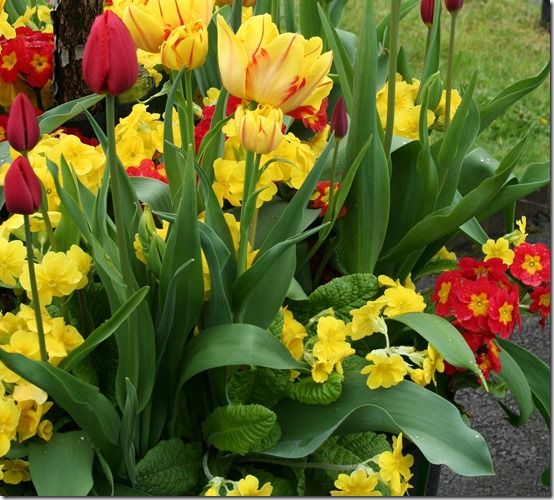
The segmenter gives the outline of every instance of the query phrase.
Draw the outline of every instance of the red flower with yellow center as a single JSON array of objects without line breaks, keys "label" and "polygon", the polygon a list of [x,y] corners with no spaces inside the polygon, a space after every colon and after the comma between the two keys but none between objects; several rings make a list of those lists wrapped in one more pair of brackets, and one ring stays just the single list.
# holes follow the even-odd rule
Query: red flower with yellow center
[{"label": "red flower with yellow center", "polygon": [[519,296],[517,286],[510,289],[501,289],[490,301],[488,325],[492,333],[498,334],[504,338],[508,338],[512,333],[516,323],[520,325],[519,304]]},{"label": "red flower with yellow center", "polygon": [[464,257],[459,260],[458,265],[462,276],[468,279],[475,280],[481,278],[489,278],[503,282],[507,282],[507,278],[504,274],[508,267],[498,258],[493,258],[486,261],[479,261],[469,257]]},{"label": "red flower with yellow center", "polygon": [[460,272],[457,269],[452,271],[448,271],[440,275],[436,280],[434,293],[431,298],[436,303],[436,313],[441,316],[445,317],[451,315],[453,311],[456,299],[455,290],[462,280]]},{"label": "red flower with yellow center", "polygon": [[0,67],[0,75],[3,81],[7,83],[10,83],[16,80],[19,72],[17,52],[14,50],[9,52],[2,50],[2,54],[0,57],[1,62]]},{"label": "red flower with yellow center", "polygon": [[536,287],[544,283],[549,282],[550,276],[550,253],[546,245],[539,243],[535,244],[523,243],[514,248],[515,255],[513,263],[510,267],[510,271],[513,276],[529,286]]},{"label": "red flower with yellow center", "polygon": [[546,318],[550,315],[551,297],[550,285],[546,285],[544,286],[540,286],[534,289],[530,295],[532,302],[528,310],[533,313],[538,311],[541,315],[540,325],[544,329]]},{"label": "red flower with yellow center", "polygon": [[132,166],[126,167],[127,174],[131,177],[147,177],[159,180],[167,184],[168,181],[163,164],[157,165],[150,159],[143,159],[138,167]]},{"label": "red flower with yellow center", "polygon": [[52,54],[49,48],[46,48],[39,52],[35,52],[30,59],[29,67],[29,71],[27,74],[27,80],[30,85],[36,88],[40,88],[44,86],[52,75]]},{"label": "red flower with yellow center", "polygon": [[[312,208],[321,208],[320,216],[325,216],[329,207],[330,189],[330,181],[321,181],[316,185],[317,191],[311,204]],[[335,183],[333,196],[334,196],[336,202],[336,193],[340,186],[340,183]],[[339,212],[339,217],[343,217],[346,213],[346,208],[344,205]]]},{"label": "red flower with yellow center", "polygon": [[465,329],[472,331],[488,330],[488,325],[489,305],[492,297],[496,294],[498,289],[495,283],[486,278],[481,278],[475,281],[464,280],[456,290],[456,296],[458,300],[454,307],[454,313],[456,318]]},{"label": "red flower with yellow center", "polygon": [[482,372],[485,379],[489,380],[491,372],[500,373],[502,366],[498,355],[500,350],[496,343],[489,339],[476,358],[478,365]]}]

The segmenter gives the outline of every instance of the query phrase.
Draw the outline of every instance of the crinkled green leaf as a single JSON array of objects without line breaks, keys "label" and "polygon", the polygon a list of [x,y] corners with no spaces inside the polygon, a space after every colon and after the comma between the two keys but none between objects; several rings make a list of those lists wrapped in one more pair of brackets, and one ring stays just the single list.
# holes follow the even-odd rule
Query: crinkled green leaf
[{"label": "crinkled green leaf", "polygon": [[285,370],[274,370],[269,368],[259,367],[253,367],[249,369],[235,372],[228,383],[227,388],[227,395],[231,403],[256,403],[271,408],[284,396],[286,391],[289,377],[289,372]]},{"label": "crinkled green leaf", "polygon": [[255,405],[232,405],[216,408],[206,419],[202,426],[203,433],[208,443],[223,451],[229,451],[241,454],[245,454],[255,445],[267,437],[272,430],[276,422],[276,414],[265,406],[253,404]]},{"label": "crinkled green leaf", "polygon": [[253,445],[249,452],[256,453],[264,451],[276,445],[280,438],[282,434],[281,429],[278,423],[275,424],[267,436],[260,441]]},{"label": "crinkled green leaf", "polygon": [[137,465],[137,488],[149,494],[156,496],[175,496],[195,493],[201,478],[202,446],[200,442],[185,443],[175,437],[165,441],[161,441],[153,448],[148,451],[144,457]]},{"label": "crinkled green leaf", "polygon": [[83,431],[73,431],[64,433],[54,433],[50,441],[46,443],[34,440],[29,442],[29,468],[33,484],[38,496],[54,496],[58,497],[73,496],[87,496],[93,485],[93,478],[92,473],[94,454],[94,449],[88,436]]},{"label": "crinkled green leaf", "polygon": [[299,402],[310,405],[325,405],[330,404],[337,400],[340,396],[342,391],[342,381],[340,376],[334,371],[324,383],[315,383],[311,377],[307,377],[296,383],[291,383],[287,385],[287,396],[292,399]]}]

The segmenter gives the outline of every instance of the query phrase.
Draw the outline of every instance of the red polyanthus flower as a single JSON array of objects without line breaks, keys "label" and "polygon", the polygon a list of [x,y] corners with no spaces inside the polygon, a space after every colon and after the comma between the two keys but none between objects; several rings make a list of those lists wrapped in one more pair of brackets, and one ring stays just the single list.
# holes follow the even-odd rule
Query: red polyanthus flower
[{"label": "red polyanthus flower", "polygon": [[13,83],[17,78],[20,71],[24,65],[25,57],[25,48],[21,39],[16,38],[8,40],[3,38],[0,42],[0,76],[3,81],[7,83]]},{"label": "red polyanthus flower", "polygon": [[[330,181],[321,181],[316,186],[317,190],[316,197],[312,200],[311,204],[312,208],[321,208],[320,216],[325,216],[329,207]],[[346,208],[343,204],[339,213],[339,217],[342,217],[346,215]],[[340,186],[340,183],[335,183],[334,187],[335,195]]]},{"label": "red polyanthus flower", "polygon": [[42,198],[42,192],[39,180],[26,157],[20,155],[12,164],[7,171],[4,182],[4,186],[5,204],[8,211],[15,214],[30,215],[37,211],[41,204]]},{"label": "red polyanthus flower", "polygon": [[546,319],[550,314],[551,302],[551,295],[550,284],[536,287],[531,293],[530,295],[532,302],[528,310],[533,313],[538,311],[541,315],[541,319],[539,323],[543,329],[544,328]]},{"label": "red polyanthus flower", "polygon": [[23,93],[19,93],[14,100],[10,108],[6,129],[6,136],[11,146],[18,151],[22,152],[32,150],[40,139],[40,130],[35,109],[28,97]]},{"label": "red polyanthus flower", "polygon": [[93,24],[83,52],[83,78],[90,89],[97,93],[107,93],[111,95],[118,95],[130,89],[135,83],[138,77],[138,63],[135,45],[128,30],[120,18],[111,11],[104,11],[101,15],[97,16]]},{"label": "red polyanthus flower", "polygon": [[489,304],[489,314],[488,325],[491,332],[499,335],[504,338],[508,338],[512,333],[516,324],[521,325],[519,310],[519,295],[517,287],[511,287],[509,290],[504,288],[500,289],[495,295],[491,297]]},{"label": "red polyanthus flower", "polygon": [[501,362],[499,356],[500,349],[496,343],[492,340],[487,340],[485,346],[482,350],[476,357],[477,363],[482,372],[485,379],[489,381],[491,372],[499,373],[502,368]]},{"label": "red polyanthus flower", "polygon": [[166,176],[161,172],[165,173],[163,164],[157,165],[150,159],[143,159],[138,167],[132,166],[127,167],[126,171],[129,176],[134,177],[147,177],[159,180],[167,184],[168,180]]},{"label": "red polyanthus flower", "polygon": [[506,283],[508,282],[505,272],[508,268],[499,258],[493,258],[486,261],[479,261],[470,257],[462,257],[459,261],[458,266],[463,277],[471,280],[475,280],[484,277],[488,277],[492,279]]},{"label": "red polyanthus flower", "polygon": [[540,243],[532,244],[524,242],[514,248],[515,255],[510,270],[511,274],[525,284],[529,286],[536,287],[544,283],[550,282],[550,253],[546,245]]},{"label": "red polyanthus flower", "polygon": [[[204,137],[210,129],[216,106],[214,104],[206,107],[202,110],[202,118],[195,127],[194,134],[195,132],[195,146],[197,152]],[[242,101],[242,99],[233,96],[229,96],[227,101],[226,112],[226,117],[234,113],[239,105]]]},{"label": "red polyanthus flower", "polygon": [[435,283],[435,288],[431,298],[435,305],[436,314],[445,317],[452,315],[456,301],[456,295],[454,292],[456,288],[462,280],[461,273],[457,270],[453,270],[442,273],[437,279]]},{"label": "red polyanthus flower", "polygon": [[465,329],[476,332],[479,331],[488,330],[488,323],[490,303],[498,289],[495,283],[486,278],[480,278],[475,281],[463,280],[455,291],[457,300],[454,307],[454,313],[456,318]]},{"label": "red polyanthus flower", "polygon": [[6,140],[7,123],[8,119],[8,114],[0,114],[0,142]]}]

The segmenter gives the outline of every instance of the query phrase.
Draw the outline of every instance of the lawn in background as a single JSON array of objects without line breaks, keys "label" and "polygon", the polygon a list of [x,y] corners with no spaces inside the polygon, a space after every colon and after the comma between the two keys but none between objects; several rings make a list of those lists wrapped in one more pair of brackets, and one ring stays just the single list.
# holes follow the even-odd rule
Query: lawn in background
[{"label": "lawn in background", "polygon": [[[540,26],[541,0],[466,0],[457,20],[456,31],[457,56],[454,67],[453,83],[456,88],[469,83],[473,71],[477,68],[479,72],[475,99],[478,105],[493,97],[507,85],[536,74],[550,58],[550,34]],[[484,148],[497,159],[502,158],[525,134],[529,134],[529,143],[520,164],[549,160],[550,156],[550,80],[548,79],[530,95],[517,103],[491,125],[477,140],[477,145]],[[404,47],[415,77],[421,74],[423,54],[427,31],[420,18],[419,6],[401,21],[400,42]],[[341,27],[357,33],[359,29],[363,0],[346,0],[347,4],[341,22]],[[446,76],[447,46],[450,24],[450,17],[443,7],[442,25],[441,70]],[[390,0],[375,0],[376,14],[378,22],[390,11]]]}]

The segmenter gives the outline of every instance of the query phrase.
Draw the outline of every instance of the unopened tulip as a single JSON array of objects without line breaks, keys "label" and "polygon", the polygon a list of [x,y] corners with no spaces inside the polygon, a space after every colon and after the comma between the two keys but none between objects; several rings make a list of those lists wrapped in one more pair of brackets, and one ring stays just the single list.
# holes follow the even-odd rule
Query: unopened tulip
[{"label": "unopened tulip", "polygon": [[421,11],[421,17],[424,23],[430,28],[432,27],[433,21],[434,12],[435,0],[421,0],[420,13]]},{"label": "unopened tulip", "polygon": [[336,138],[340,139],[346,136],[348,129],[348,122],[346,110],[344,100],[342,94],[338,99],[333,112],[331,120],[331,128],[335,133]]},{"label": "unopened tulip", "polygon": [[250,110],[241,106],[235,111],[235,121],[238,135],[244,149],[261,154],[266,154],[276,149],[280,144],[282,137],[282,126],[283,114],[281,110],[268,105],[261,104],[254,110]]},{"label": "unopened tulip", "polygon": [[8,211],[14,214],[29,215],[34,213],[39,209],[42,199],[42,193],[40,183],[34,171],[26,157],[19,156],[12,164],[7,171],[4,182],[4,186],[5,204]]},{"label": "unopened tulip", "polygon": [[445,0],[445,4],[446,8],[450,13],[455,13],[462,9],[463,4],[463,0]]},{"label": "unopened tulip", "polygon": [[161,61],[163,66],[169,69],[175,70],[179,70],[183,68],[190,70],[196,69],[204,63],[208,52],[208,34],[203,21],[199,20],[191,24],[183,25],[173,30],[166,41],[162,44],[161,51]]},{"label": "unopened tulip", "polygon": [[105,11],[95,19],[85,46],[83,54],[83,76],[88,88],[97,93],[107,93],[111,95],[118,95],[130,89],[135,83],[138,77],[138,62],[136,52],[136,47],[129,32],[119,17],[110,11]]},{"label": "unopened tulip", "polygon": [[[256,2],[256,0],[242,0],[242,4],[244,7],[248,7],[253,6]],[[216,0],[216,4],[219,5],[232,5],[233,1],[234,0]]]},{"label": "unopened tulip", "polygon": [[23,93],[19,93],[14,100],[11,106],[6,127],[6,136],[11,146],[18,151],[22,152],[31,150],[37,143],[40,137],[40,132],[37,117],[33,106],[28,97]]}]

